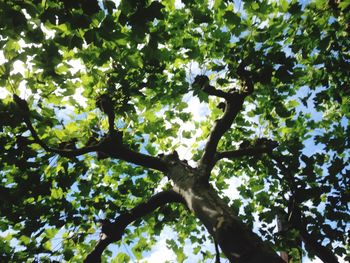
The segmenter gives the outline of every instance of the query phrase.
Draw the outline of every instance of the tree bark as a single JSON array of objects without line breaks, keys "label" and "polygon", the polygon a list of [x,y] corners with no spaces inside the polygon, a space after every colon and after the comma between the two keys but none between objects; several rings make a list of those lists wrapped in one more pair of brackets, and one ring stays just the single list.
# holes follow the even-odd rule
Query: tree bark
[{"label": "tree bark", "polygon": [[183,194],[187,203],[190,208],[206,227],[210,234],[212,234],[220,246],[223,252],[231,262],[243,263],[274,262],[284,262],[279,256],[241,221],[218,195],[210,185],[198,184],[187,189]]},{"label": "tree bark", "polygon": [[187,167],[179,162],[172,167],[167,174],[170,179],[174,182],[174,190],[180,194],[184,199],[188,207],[200,221],[204,224],[208,231],[218,243],[226,257],[232,262],[237,263],[259,263],[263,262],[276,263],[285,263],[272,248],[266,243],[235,215],[233,211],[224,200],[221,199],[215,190],[205,179],[205,171],[202,175],[200,170]]}]

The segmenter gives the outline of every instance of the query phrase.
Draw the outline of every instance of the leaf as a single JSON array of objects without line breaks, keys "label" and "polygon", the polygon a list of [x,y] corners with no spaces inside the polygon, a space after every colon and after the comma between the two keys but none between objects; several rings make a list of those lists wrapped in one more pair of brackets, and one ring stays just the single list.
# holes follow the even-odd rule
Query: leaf
[{"label": "leaf", "polygon": [[199,90],[197,94],[198,98],[199,98],[200,102],[204,102],[208,103],[209,101],[209,97],[207,93],[200,90]]},{"label": "leaf", "polygon": [[343,0],[345,1],[340,1],[339,6],[342,11],[345,11],[346,8],[350,6],[350,1],[348,0]]},{"label": "leaf", "polygon": [[131,66],[138,68],[142,68],[143,66],[143,64],[141,56],[137,53],[137,52],[133,54],[128,56],[127,58],[129,63],[131,63]]},{"label": "leaf", "polygon": [[145,146],[145,150],[151,155],[156,155],[157,152],[155,147],[150,144],[148,144]]},{"label": "leaf", "polygon": [[223,3],[223,1],[221,0],[214,0],[214,4],[213,7],[215,11],[216,9],[220,8]]},{"label": "leaf", "polygon": [[[288,210],[292,193],[298,192],[299,206],[310,235],[327,249],[331,247],[338,258],[346,258],[347,241],[343,234],[347,232],[349,191],[346,186],[348,174],[349,122],[349,1],[263,1],[123,0],[0,1],[0,203],[1,223],[0,252],[1,262],[19,262],[82,261],[98,242],[102,219],[113,220],[125,212],[138,211],[135,207],[163,189],[175,188],[195,197],[211,209],[201,211],[200,219],[210,225],[209,214],[220,214],[210,202],[219,198],[221,208],[247,225],[241,234],[248,237],[257,213],[262,223],[260,229],[264,239],[278,250],[289,250],[290,261],[298,262],[311,246],[305,243],[300,252],[294,242],[298,234],[293,230],[280,236],[273,227],[277,213]],[[102,262],[129,262],[144,258],[162,233],[163,225],[170,225],[175,234],[166,244],[176,253],[176,262],[208,261],[214,260],[213,250],[203,248],[209,241],[207,233],[196,217],[198,213],[189,213],[183,205],[171,204],[139,218],[127,227],[120,242],[122,253],[103,251]],[[209,183],[189,185],[205,172],[198,169],[212,166],[200,162],[205,151],[240,151],[243,141],[262,141],[269,138],[279,143],[273,153],[222,159],[214,164]],[[210,84],[226,92],[242,92],[244,104],[236,103],[236,96],[232,96],[226,114],[215,106],[226,99],[209,96],[197,85],[192,85],[197,75],[210,76]],[[60,156],[55,150],[59,144],[77,138],[77,149],[96,144],[113,155],[106,159],[101,152],[84,153],[75,158]],[[180,159],[192,157],[188,164],[184,161],[165,161],[170,168],[166,173],[148,168],[159,165],[157,157],[167,159],[162,153],[170,153],[177,150]],[[96,99],[108,92],[116,105],[107,115],[96,109]],[[22,116],[12,98],[13,93],[29,102],[30,116]],[[123,132],[122,147],[113,144],[113,132],[107,123],[114,113],[114,127]],[[241,88],[247,73],[254,84],[254,92],[246,97]],[[253,248],[264,257],[260,242],[256,238]],[[187,250],[185,244],[191,246],[197,255],[195,259],[191,249]],[[161,180],[164,176],[175,177],[170,181]],[[74,66],[73,61],[79,61],[80,67]],[[80,101],[80,93],[84,98],[84,106]],[[238,245],[251,246],[250,241]],[[134,246],[132,258],[128,254]]]},{"label": "leaf", "polygon": [[9,39],[6,44],[3,51],[4,51],[4,57],[9,60],[13,59],[17,54],[18,56],[18,51],[20,50],[20,46],[18,42],[12,39]]},{"label": "leaf", "polygon": [[132,251],[136,258],[140,260],[142,257],[142,252],[148,247],[147,242],[145,238],[141,237],[137,243],[136,243],[132,249]]},{"label": "leaf", "polygon": [[52,188],[51,191],[51,197],[54,199],[62,199],[64,195],[62,189],[60,188]]},{"label": "leaf", "polygon": [[288,108],[297,108],[295,107],[299,106],[299,102],[295,100],[292,100],[288,101]]},{"label": "leaf", "polygon": [[26,236],[22,235],[22,237],[21,235],[19,239],[21,242],[22,243],[25,245],[28,245],[30,242],[30,238]]},{"label": "leaf", "polygon": [[48,251],[51,251],[52,250],[52,246],[50,241],[46,241],[43,245],[43,248]]},{"label": "leaf", "polygon": [[253,10],[258,10],[259,8],[259,3],[255,2],[253,2],[251,7],[252,7]]},{"label": "leaf", "polygon": [[283,13],[284,12],[288,11],[289,5],[288,1],[286,0],[282,0],[278,1],[280,2]]},{"label": "leaf", "polygon": [[290,82],[292,76],[289,72],[287,68],[283,66],[282,66],[280,67],[279,67],[277,71],[275,73],[275,77],[279,79],[282,82],[286,83]]},{"label": "leaf", "polygon": [[74,257],[74,251],[72,249],[66,248],[65,248],[63,252],[64,258],[67,262],[68,261],[72,258]]},{"label": "leaf", "polygon": [[127,254],[120,252],[122,253],[118,253],[118,255],[114,258],[111,260],[111,263],[126,263],[130,262],[130,258]]},{"label": "leaf", "polygon": [[257,194],[256,193],[256,198],[257,202],[261,204],[261,205],[265,207],[268,206],[270,198],[268,193],[264,191],[262,191]]},{"label": "leaf", "polygon": [[237,25],[235,26],[239,25],[239,24],[241,20],[239,16],[233,12],[231,11],[226,11],[223,17],[223,18],[227,20],[228,23],[232,25]]},{"label": "leaf", "polygon": [[58,230],[59,229],[53,228],[49,229],[45,229],[45,234],[48,239],[50,239],[55,238],[53,237],[57,234]]},{"label": "leaf", "polygon": [[278,104],[275,108],[276,112],[280,117],[285,118],[289,117],[291,114],[290,110],[289,112],[288,109],[282,104]]},{"label": "leaf", "polygon": [[192,132],[190,131],[183,131],[182,134],[183,137],[188,139],[192,138]]}]

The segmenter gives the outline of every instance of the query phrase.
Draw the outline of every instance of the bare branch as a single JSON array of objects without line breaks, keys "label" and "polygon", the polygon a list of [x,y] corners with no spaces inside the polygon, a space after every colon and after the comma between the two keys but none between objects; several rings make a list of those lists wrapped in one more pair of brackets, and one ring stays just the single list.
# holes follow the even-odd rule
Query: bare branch
[{"label": "bare branch", "polygon": [[111,243],[121,240],[123,234],[127,226],[134,221],[141,218],[146,215],[152,212],[158,208],[167,204],[175,202],[180,203],[185,203],[185,202],[181,195],[174,191],[170,190],[161,192],[151,197],[148,201],[137,206],[128,212],[117,217],[114,222],[104,222],[102,226],[102,232],[99,241],[93,250],[87,257],[84,262],[87,263],[95,263],[101,262],[101,256],[103,252],[107,247]]},{"label": "bare branch", "polygon": [[166,172],[168,168],[168,166],[166,162],[165,162],[161,159],[160,158],[148,155],[133,151],[128,148],[124,145],[122,145],[121,148],[117,149],[113,152],[110,153],[110,156],[113,157],[135,164],[160,171],[162,172]]}]

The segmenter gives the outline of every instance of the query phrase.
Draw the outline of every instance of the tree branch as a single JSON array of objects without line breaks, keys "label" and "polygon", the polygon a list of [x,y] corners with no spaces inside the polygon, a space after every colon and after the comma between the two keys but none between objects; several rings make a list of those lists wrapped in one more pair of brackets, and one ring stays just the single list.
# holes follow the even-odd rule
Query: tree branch
[{"label": "tree branch", "polygon": [[127,226],[134,221],[141,218],[146,215],[152,212],[158,208],[172,202],[183,203],[185,204],[185,202],[181,195],[171,190],[158,193],[150,198],[147,202],[140,204],[126,213],[121,215],[116,218],[114,222],[106,222],[102,224],[102,232],[100,236],[100,239],[93,250],[87,257],[84,262],[87,263],[97,263],[101,262],[101,257],[103,252],[107,247],[111,243],[121,240],[123,234]]},{"label": "tree branch", "polygon": [[215,156],[218,143],[221,138],[231,126],[235,118],[242,108],[245,96],[245,94],[233,93],[227,101],[226,99],[226,105],[224,113],[221,119],[215,121],[215,123],[212,129],[207,142],[205,146],[203,155],[200,161],[200,166],[205,169],[206,176],[209,176],[211,170],[215,163],[214,156]]},{"label": "tree branch", "polygon": [[215,263],[220,263],[220,253],[219,246],[216,240],[215,239],[214,237],[214,243],[216,255],[215,258]]},{"label": "tree branch", "polygon": [[121,148],[116,151],[111,153],[111,157],[115,157],[122,160],[135,164],[149,168],[157,170],[162,172],[166,172],[168,169],[168,164],[161,159],[160,158],[148,155],[133,151],[128,148],[124,145],[122,145]]},{"label": "tree branch", "polygon": [[218,152],[215,157],[216,162],[217,161],[224,158],[237,158],[245,156],[257,156],[266,153],[271,153],[274,147],[270,147],[266,145],[262,146],[251,147],[242,149],[222,152]]},{"label": "tree branch", "polygon": [[200,90],[208,94],[209,95],[220,97],[225,99],[228,100],[230,96],[231,96],[229,92],[225,92],[221,90],[219,90],[214,87],[210,85],[210,81],[208,77],[205,75],[197,75],[195,78],[194,82],[192,83],[192,87],[196,90]]},{"label": "tree branch", "polygon": [[94,152],[100,152],[111,157],[116,158],[152,169],[158,170],[162,172],[166,172],[168,167],[166,162],[159,158],[140,153],[133,151],[126,146],[122,142],[122,132],[113,130],[115,129],[110,124],[110,130],[107,136],[100,141],[93,145],[80,148],[76,149],[64,149],[54,148],[47,145],[44,141],[40,139],[30,120],[29,108],[26,101],[21,99],[16,95],[14,95],[14,99],[19,108],[25,123],[34,138],[34,142],[38,143],[44,150],[48,152],[52,152],[68,158],[76,157],[87,153]]},{"label": "tree branch", "polygon": [[293,202],[293,204],[289,206],[289,210],[286,216],[291,227],[298,230],[302,240],[305,244],[306,249],[309,249],[320,258],[323,262],[332,263],[338,263],[338,259],[331,250],[321,244],[316,237],[312,234],[308,233],[306,226],[307,226],[307,222],[302,218],[302,212],[299,205],[300,205],[297,196],[296,196],[298,191],[294,177],[291,173],[289,169],[284,165],[281,157],[273,154],[273,158],[277,163],[280,168],[285,174],[289,184],[292,195],[289,200]]},{"label": "tree branch", "polygon": [[297,229],[298,229],[302,239],[306,245],[306,248],[308,248],[312,251],[325,263],[339,263],[337,257],[333,254],[331,250],[324,246],[319,243],[317,239],[313,235],[308,233],[303,222],[299,222],[301,223],[293,226]]},{"label": "tree branch", "polygon": [[115,119],[115,116],[113,104],[112,100],[108,94],[102,94],[97,98],[96,103],[96,104],[100,110],[106,114],[107,114],[108,118],[109,128],[109,133],[111,133],[115,131],[114,123]]},{"label": "tree branch", "polygon": [[232,95],[231,93],[227,92],[217,89],[213,86],[210,85],[208,86],[204,89],[202,90],[205,92],[209,95],[223,98],[227,100],[229,100]]},{"label": "tree branch", "polygon": [[197,76],[194,81],[193,86],[198,87],[203,91],[210,95],[224,98],[226,102],[224,113],[221,119],[216,120],[204,149],[204,152],[200,161],[199,165],[204,171],[205,177],[209,178],[210,173],[212,169],[215,164],[215,159],[216,151],[218,143],[221,138],[227,131],[231,126],[234,120],[237,115],[241,110],[243,106],[244,100],[248,95],[252,94],[254,87],[248,72],[245,68],[245,64],[241,63],[237,70],[238,75],[244,83],[244,91],[241,91],[233,89],[229,92],[225,92],[217,89],[209,84],[209,80],[207,76]]}]

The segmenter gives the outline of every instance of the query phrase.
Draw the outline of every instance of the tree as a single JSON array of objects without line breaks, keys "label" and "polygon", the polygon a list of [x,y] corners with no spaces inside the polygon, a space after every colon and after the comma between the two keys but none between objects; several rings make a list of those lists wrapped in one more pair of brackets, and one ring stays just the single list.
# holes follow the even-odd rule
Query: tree
[{"label": "tree", "polygon": [[[223,252],[215,258],[226,257],[231,262],[285,262],[276,253],[281,252],[294,262],[300,261],[303,252],[312,257],[317,256],[324,262],[338,262],[339,258],[349,259],[349,248],[345,233],[349,231],[350,139],[349,108],[350,32],[349,1],[226,1],[171,1],[123,0],[118,4],[109,0],[45,1],[9,0],[0,2],[0,63],[2,100],[0,106],[1,192],[0,215],[0,259],[6,262],[50,261],[95,262],[110,260],[112,255],[107,246],[113,243],[130,245],[135,259],[141,259],[143,252],[148,251],[165,225],[170,225],[179,235],[167,243],[176,252],[179,263],[187,258],[181,247],[187,239],[194,245],[193,253],[199,253],[202,243],[208,238],[205,228]],[[205,118],[194,120],[190,103],[197,98],[206,106]],[[225,196],[230,178],[239,178],[239,197]],[[115,262],[128,262],[128,254],[114,250]],[[190,161],[177,153],[183,148],[192,153]],[[257,234],[252,231],[253,223],[258,220],[260,224]],[[203,259],[214,257],[210,251],[202,251]]]}]

